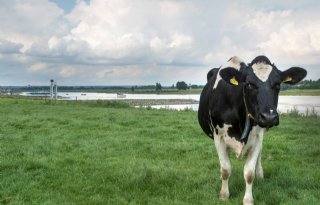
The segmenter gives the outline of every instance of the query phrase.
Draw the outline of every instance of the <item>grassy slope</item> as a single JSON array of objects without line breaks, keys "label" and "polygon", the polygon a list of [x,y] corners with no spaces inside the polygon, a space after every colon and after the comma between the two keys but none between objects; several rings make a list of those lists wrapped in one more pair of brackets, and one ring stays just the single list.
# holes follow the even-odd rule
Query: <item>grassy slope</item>
[{"label": "grassy slope", "polygon": [[[60,102],[56,104],[40,101],[6,99],[0,98],[0,204],[144,204],[222,204],[217,196],[220,187],[219,172],[219,165],[212,141],[203,134],[198,124],[195,112],[186,112],[124,108],[118,109],[108,107],[117,105],[98,103],[88,103]],[[268,132],[264,142],[263,159],[265,180],[254,182],[254,196],[257,204],[319,204],[320,177],[319,118],[288,117],[282,116],[280,126]],[[230,181],[231,200],[223,204],[241,204],[245,188],[242,171],[244,161],[235,159],[232,153],[233,171]]]}]

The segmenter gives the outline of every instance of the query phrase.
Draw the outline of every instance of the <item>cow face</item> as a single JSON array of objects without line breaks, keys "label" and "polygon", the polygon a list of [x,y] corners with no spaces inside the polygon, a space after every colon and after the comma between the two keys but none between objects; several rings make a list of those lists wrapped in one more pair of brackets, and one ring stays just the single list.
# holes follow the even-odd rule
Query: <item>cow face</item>
[{"label": "cow face", "polygon": [[303,68],[293,67],[283,72],[277,69],[275,65],[270,63],[269,59],[264,56],[258,56],[247,66],[239,71],[233,68],[225,68],[220,71],[220,77],[230,84],[244,87],[243,90],[244,101],[249,117],[253,119],[255,123],[262,127],[266,127],[268,128],[279,124],[279,117],[277,112],[278,98],[281,83],[294,84],[298,83],[306,76],[307,72]]}]

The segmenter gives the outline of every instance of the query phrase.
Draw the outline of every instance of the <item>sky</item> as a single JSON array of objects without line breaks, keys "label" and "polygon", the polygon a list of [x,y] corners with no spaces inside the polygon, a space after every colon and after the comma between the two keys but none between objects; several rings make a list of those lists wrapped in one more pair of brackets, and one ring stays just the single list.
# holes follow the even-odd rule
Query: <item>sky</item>
[{"label": "sky", "polygon": [[212,68],[222,66],[231,56],[238,56],[248,64],[253,58],[259,55],[266,55],[281,71],[297,65],[308,70],[307,79],[320,79],[320,0],[263,0],[259,1],[251,0],[234,1],[228,0],[72,0],[0,0],[0,86],[17,85],[48,85],[51,78],[61,85],[152,85],[157,82],[169,86],[183,80],[189,84],[205,85],[207,72]]}]

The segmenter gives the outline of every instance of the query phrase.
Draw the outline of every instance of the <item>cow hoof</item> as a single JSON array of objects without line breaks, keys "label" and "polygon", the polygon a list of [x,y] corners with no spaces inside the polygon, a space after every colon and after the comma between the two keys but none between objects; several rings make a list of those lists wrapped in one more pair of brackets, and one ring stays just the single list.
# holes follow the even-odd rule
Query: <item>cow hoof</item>
[{"label": "cow hoof", "polygon": [[225,200],[224,201],[229,199],[229,192],[223,192],[221,191],[219,195],[219,197],[221,200]]},{"label": "cow hoof", "polygon": [[254,205],[254,201],[253,198],[244,198],[243,201],[243,205]]}]

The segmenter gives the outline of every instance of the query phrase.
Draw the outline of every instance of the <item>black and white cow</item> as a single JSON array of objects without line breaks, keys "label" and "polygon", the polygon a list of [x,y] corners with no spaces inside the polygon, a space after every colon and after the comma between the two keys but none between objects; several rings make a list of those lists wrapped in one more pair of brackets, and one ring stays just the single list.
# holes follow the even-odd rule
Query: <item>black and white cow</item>
[{"label": "black and white cow", "polygon": [[244,166],[244,177],[246,184],[246,189],[243,201],[243,204],[253,204],[252,187],[254,177],[263,178],[263,171],[261,163],[261,156],[263,137],[267,129],[279,124],[279,119],[277,111],[278,97],[281,83],[295,84],[302,80],[307,74],[306,70],[298,67],[294,67],[282,72],[264,56],[257,56],[248,66],[237,57],[233,57],[228,61],[226,65],[210,70],[207,76],[208,81],[201,94],[198,115],[199,122],[203,130],[209,137],[213,138],[220,162],[220,168],[222,184],[220,194],[220,198],[225,199],[229,199],[228,179],[231,173],[231,166],[227,150],[232,149],[239,158],[247,153],[247,159]]}]

